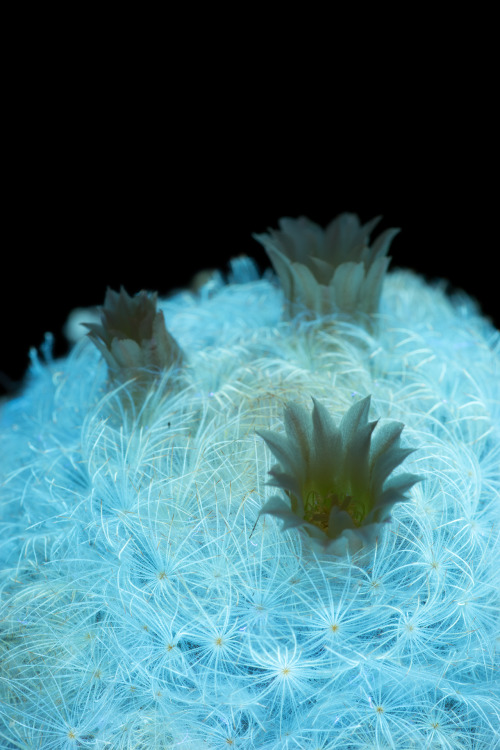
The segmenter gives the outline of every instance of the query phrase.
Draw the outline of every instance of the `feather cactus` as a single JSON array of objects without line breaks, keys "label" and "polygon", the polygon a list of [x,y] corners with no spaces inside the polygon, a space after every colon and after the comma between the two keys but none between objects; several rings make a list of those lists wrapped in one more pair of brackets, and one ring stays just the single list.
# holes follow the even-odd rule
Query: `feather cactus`
[{"label": "feather cactus", "polygon": [[[374,222],[364,225],[344,215],[323,232],[304,220],[281,224],[290,237],[272,240],[281,289],[272,275],[260,276],[250,258],[234,259],[228,283],[216,272],[166,299],[109,292],[98,322],[63,359],[53,360],[49,343],[33,356],[23,391],[0,408],[0,745],[3,750],[228,750],[386,750],[493,750],[500,747],[500,684],[498,679],[500,620],[500,335],[465,294],[455,299],[411,272],[391,271],[379,287],[390,233],[367,245]],[[377,326],[365,325],[376,314]]]}]

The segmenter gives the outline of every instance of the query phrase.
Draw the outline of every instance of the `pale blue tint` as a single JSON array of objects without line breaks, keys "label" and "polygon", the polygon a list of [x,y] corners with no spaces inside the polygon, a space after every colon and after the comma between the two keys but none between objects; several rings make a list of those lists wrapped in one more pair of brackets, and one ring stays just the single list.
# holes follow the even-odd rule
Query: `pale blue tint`
[{"label": "pale blue tint", "polygon": [[[52,361],[48,353],[34,357],[24,392],[3,405],[0,420],[0,664],[0,747],[11,750],[95,748],[101,750],[362,750],[492,750],[499,747],[500,465],[500,336],[465,295],[453,300],[412,273],[397,271],[386,276],[376,325],[371,330],[341,314],[312,319],[282,320],[282,293],[273,276],[260,278],[249,259],[234,261],[230,284],[216,274],[196,295],[186,291],[160,303],[168,329],[186,354],[183,388],[171,389],[167,375],[143,404],[135,404],[125,386],[109,391],[105,363],[89,339],[82,339],[66,359]],[[418,449],[406,459],[404,469],[423,477],[409,492],[409,501],[396,505],[375,546],[351,558],[315,554],[297,529],[281,532],[281,522],[258,512],[276,489],[266,484],[275,458],[256,430],[283,431],[283,405],[295,401],[310,410],[314,396],[339,420],[353,402],[371,394],[370,418],[404,422],[403,444]]]}]

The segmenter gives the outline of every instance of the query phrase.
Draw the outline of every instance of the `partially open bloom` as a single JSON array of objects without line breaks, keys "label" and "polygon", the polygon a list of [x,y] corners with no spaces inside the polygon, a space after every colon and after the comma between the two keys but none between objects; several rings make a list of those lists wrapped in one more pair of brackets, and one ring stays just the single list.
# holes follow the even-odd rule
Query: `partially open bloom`
[{"label": "partially open bloom", "polygon": [[157,311],[157,293],[149,294],[143,290],[131,298],[122,286],[120,293],[107,289],[104,304],[100,309],[101,323],[86,323],[89,333],[89,337],[102,354],[108,366],[110,378],[118,384],[134,378],[144,381],[151,381],[162,371],[182,362],[182,351],[175,340],[166,329],[162,311]]},{"label": "partially open bloom", "polygon": [[407,500],[406,493],[420,478],[412,473],[402,473],[390,478],[391,473],[414,449],[400,446],[400,437],[404,424],[390,420],[376,429],[378,421],[367,421],[371,400],[369,396],[352,405],[337,426],[326,407],[315,399],[312,414],[298,404],[287,404],[284,415],[286,436],[270,431],[259,431],[280,463],[270,470],[272,478],[268,484],[283,489],[288,497],[288,502],[278,496],[271,497],[262,508],[261,513],[273,515],[283,520],[283,529],[300,528],[326,551],[341,555],[348,549],[352,554],[375,540],[381,523],[390,520],[390,511],[395,503]]},{"label": "partially open bloom", "polygon": [[283,218],[279,221],[280,231],[270,229],[268,234],[253,235],[263,245],[280,279],[287,303],[287,313],[290,318],[303,308],[317,314],[326,314],[337,311],[349,313],[373,313],[377,311],[383,282],[390,260],[387,255],[391,242],[400,229],[392,228],[381,233],[370,247],[368,243],[371,233],[382,217],[376,217],[362,226],[356,214],[342,213],[324,229],[303,216],[297,219]]}]

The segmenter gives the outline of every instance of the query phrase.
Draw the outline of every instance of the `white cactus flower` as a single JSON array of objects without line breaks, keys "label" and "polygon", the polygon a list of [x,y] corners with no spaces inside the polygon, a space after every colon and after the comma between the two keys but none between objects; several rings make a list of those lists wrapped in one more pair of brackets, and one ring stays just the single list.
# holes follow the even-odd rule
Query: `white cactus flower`
[{"label": "white cactus flower", "polygon": [[257,234],[253,235],[264,247],[280,279],[284,292],[289,318],[301,311],[322,315],[338,311],[354,314],[364,313],[371,314],[377,312],[383,282],[390,260],[386,255],[392,241],[400,229],[393,228],[382,232],[370,247],[369,236],[382,217],[376,217],[362,226],[357,215],[343,212],[324,229],[304,216],[297,219],[283,218],[279,221],[280,231],[269,229],[269,234]]},{"label": "white cactus flower", "polygon": [[347,550],[352,554],[375,542],[380,531],[380,525],[390,519],[390,511],[395,503],[407,500],[405,493],[420,479],[415,474],[405,473],[389,478],[390,474],[414,449],[400,446],[400,437],[404,424],[392,420],[376,428],[377,421],[368,422],[370,395],[352,405],[337,426],[325,406],[315,399],[312,414],[298,404],[288,404],[285,409],[284,420],[287,435],[266,431],[259,431],[280,463],[270,470],[272,479],[267,483],[285,490],[290,502],[275,495],[267,501],[260,512],[283,520],[283,529],[300,528],[326,552],[342,554]]},{"label": "white cactus flower", "polygon": [[122,286],[120,292],[107,289],[104,304],[100,309],[100,322],[83,323],[89,331],[89,337],[100,351],[108,366],[109,375],[114,382],[123,383],[130,379],[135,378],[151,383],[163,371],[174,365],[181,365],[183,356],[181,349],[166,328],[162,311],[157,311],[157,293],[149,294],[143,291],[131,298]]}]

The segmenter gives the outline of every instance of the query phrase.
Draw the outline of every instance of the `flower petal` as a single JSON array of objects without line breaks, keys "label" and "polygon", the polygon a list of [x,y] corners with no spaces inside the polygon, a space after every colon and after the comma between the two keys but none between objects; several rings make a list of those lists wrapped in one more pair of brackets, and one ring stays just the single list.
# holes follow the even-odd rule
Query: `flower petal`
[{"label": "flower petal", "polygon": [[389,504],[406,500],[405,493],[418,482],[422,480],[420,476],[410,473],[402,473],[388,480],[385,485],[382,493],[377,502],[377,506]]},{"label": "flower petal", "polygon": [[288,403],[285,408],[284,415],[285,428],[289,440],[293,441],[297,449],[300,453],[305,464],[309,464],[312,439],[312,431],[310,413],[302,406],[295,403]]},{"label": "flower petal", "polygon": [[341,431],[343,448],[345,451],[353,439],[355,434],[359,428],[359,426],[367,423],[371,400],[371,396],[367,396],[353,404],[344,415],[339,426]]},{"label": "flower petal", "polygon": [[257,434],[264,439],[274,455],[281,464],[283,469],[290,470],[296,467],[298,458],[294,449],[285,435],[268,430],[256,430]]},{"label": "flower petal", "polygon": [[304,520],[298,515],[292,512],[289,505],[284,500],[277,496],[273,496],[263,506],[260,511],[259,516],[264,514],[273,516],[283,521],[283,525],[282,530],[298,527],[304,525]]}]

